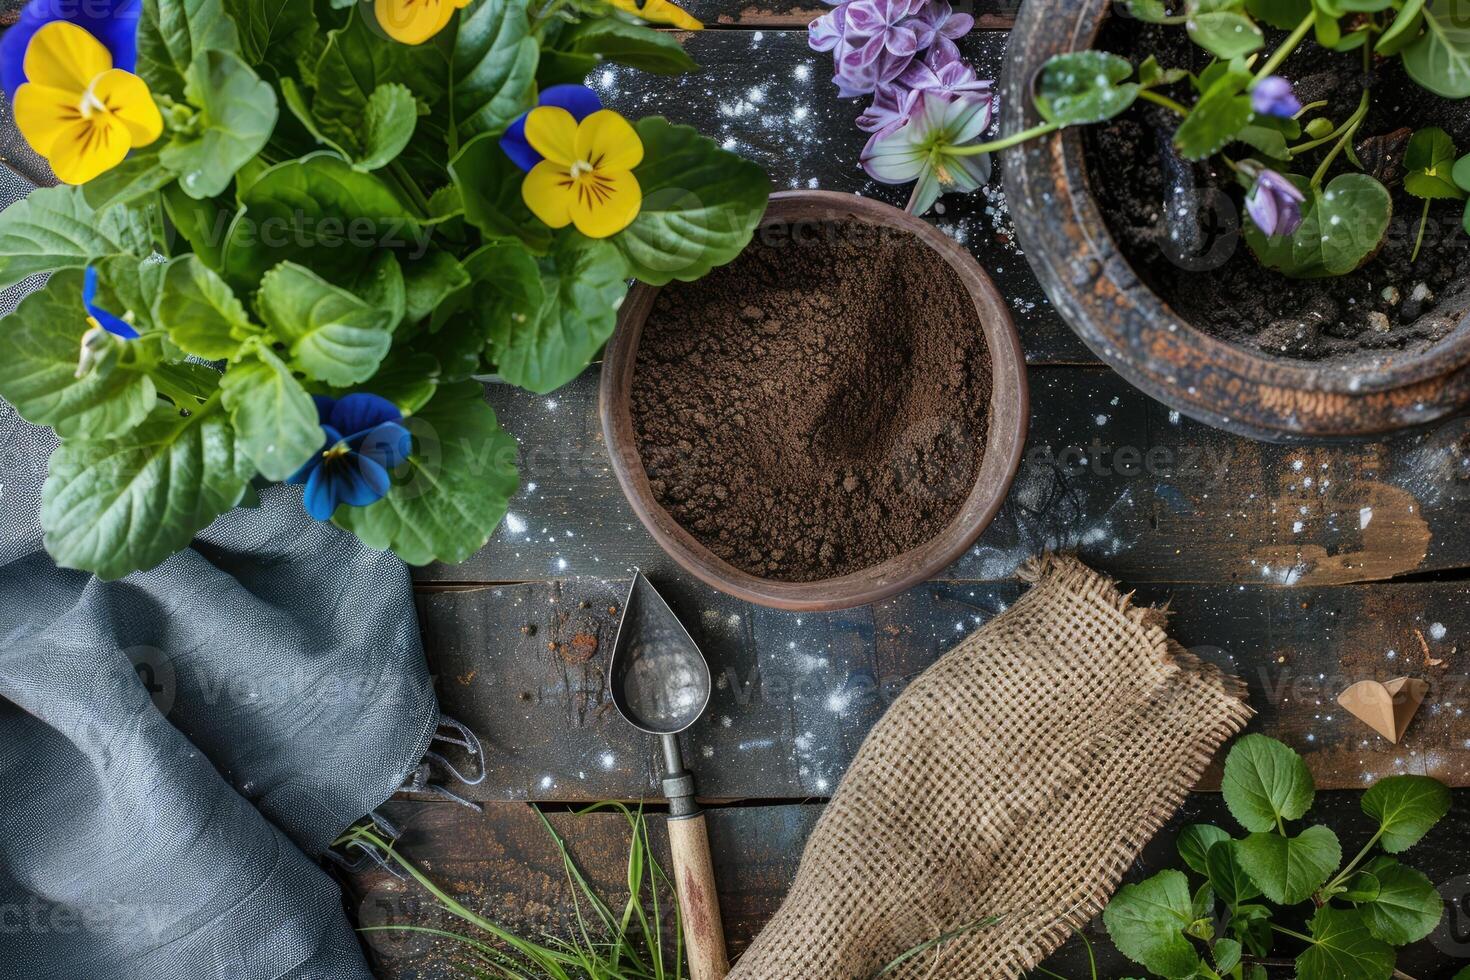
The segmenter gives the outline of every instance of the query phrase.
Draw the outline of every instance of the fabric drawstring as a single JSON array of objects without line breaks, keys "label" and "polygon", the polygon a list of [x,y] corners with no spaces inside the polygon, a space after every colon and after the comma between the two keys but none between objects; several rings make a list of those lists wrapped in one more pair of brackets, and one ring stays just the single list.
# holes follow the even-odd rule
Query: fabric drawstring
[{"label": "fabric drawstring", "polygon": [[[359,875],[375,865],[400,880],[407,881],[408,877],[401,868],[386,858],[379,849],[364,841],[354,840],[345,844],[345,849],[359,851],[361,855],[353,861],[335,849],[328,849],[324,854],[330,861],[350,874]],[[395,842],[401,837],[402,831],[378,811],[373,811],[366,816],[387,840]]]},{"label": "fabric drawstring", "polygon": [[438,728],[430,743],[438,742],[462,748],[478,766],[478,774],[471,777],[463,772],[441,753],[430,748],[414,771],[410,774],[398,791],[405,793],[428,793],[483,813],[482,807],[452,791],[441,783],[432,781],[437,767],[459,784],[466,786],[479,785],[488,776],[482,744],[478,736],[465,725],[450,717],[441,715]]}]

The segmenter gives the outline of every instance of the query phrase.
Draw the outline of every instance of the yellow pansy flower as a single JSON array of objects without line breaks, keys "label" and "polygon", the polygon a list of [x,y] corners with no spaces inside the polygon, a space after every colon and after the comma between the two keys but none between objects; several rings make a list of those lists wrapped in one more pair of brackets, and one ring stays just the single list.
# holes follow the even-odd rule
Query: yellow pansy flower
[{"label": "yellow pansy flower", "polygon": [[525,138],[544,159],[529,172],[522,185],[522,198],[534,214],[553,229],[571,224],[590,238],[605,238],[626,228],[638,216],[642,201],[641,189],[632,171],[643,159],[643,146],[637,132],[619,113],[604,109],[586,116],[580,123],[564,108],[542,105],[526,115]]},{"label": "yellow pansy flower", "polygon": [[379,24],[388,35],[399,42],[411,45],[421,44],[437,35],[449,22],[456,10],[466,7],[473,0],[375,0],[375,12]]},{"label": "yellow pansy flower", "polygon": [[82,184],[122,162],[131,148],[152,144],[162,133],[164,122],[145,82],[133,73],[113,68],[111,53],[88,31],[69,22],[55,20],[38,30],[26,49],[24,65],[27,82],[17,89],[13,103],[17,127],[35,151],[48,160],[57,178],[67,184]]},{"label": "yellow pansy flower", "polygon": [[704,27],[701,22],[669,0],[644,0],[640,8],[637,0],[609,0],[612,6],[641,18],[651,23],[665,24],[684,30],[700,30]]}]

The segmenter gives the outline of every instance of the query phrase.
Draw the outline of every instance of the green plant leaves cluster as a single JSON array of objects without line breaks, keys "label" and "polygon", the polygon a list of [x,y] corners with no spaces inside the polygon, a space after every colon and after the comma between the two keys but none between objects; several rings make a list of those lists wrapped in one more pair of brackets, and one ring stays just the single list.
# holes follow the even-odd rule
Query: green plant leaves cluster
[{"label": "green plant leaves cluster", "polygon": [[[1387,980],[1393,974],[1396,948],[1425,938],[1437,926],[1443,903],[1429,879],[1393,858],[1418,843],[1448,812],[1452,796],[1444,785],[1426,776],[1404,775],[1381,779],[1362,796],[1362,810],[1376,822],[1376,833],[1346,866],[1336,833],[1323,825],[1309,825],[1297,831],[1287,825],[1308,817],[1316,792],[1307,763],[1286,745],[1262,735],[1247,735],[1236,741],[1227,757],[1221,790],[1230,813],[1247,832],[1242,838],[1214,825],[1195,824],[1183,827],[1176,844],[1187,871],[1168,870],[1119,890],[1104,911],[1104,922],[1117,949],[1157,977],[1248,980],[1260,976],[1246,961],[1293,953],[1299,980]],[[1387,853],[1372,856],[1375,845]]]},{"label": "green plant leaves cluster", "polygon": [[[0,287],[51,274],[6,323],[11,355],[0,364],[0,396],[63,437],[44,494],[46,544],[58,563],[112,578],[162,562],[219,514],[249,498],[251,481],[287,479],[324,448],[314,397],[370,392],[396,402],[415,441],[386,498],[364,508],[339,507],[335,522],[414,563],[462,560],[488,540],[517,485],[515,440],[502,430],[473,376],[490,375],[537,392],[551,392],[583,371],[612,333],[629,277],[655,284],[698,278],[743,250],[765,208],[770,183],[760,168],[661,118],[640,119],[642,211],[630,227],[605,241],[542,225],[521,202],[522,174],[499,147],[499,137],[548,84],[579,80],[602,60],[667,74],[697,69],[676,39],[599,5],[578,4],[550,19],[533,20],[516,0],[472,0],[431,43],[410,47],[392,41],[374,24],[371,4],[269,0],[144,0],[137,69],[161,103],[166,136],[85,187],[41,190],[0,214]],[[100,306],[130,322],[142,335],[131,342],[91,327],[82,300],[83,269],[98,272]]]}]

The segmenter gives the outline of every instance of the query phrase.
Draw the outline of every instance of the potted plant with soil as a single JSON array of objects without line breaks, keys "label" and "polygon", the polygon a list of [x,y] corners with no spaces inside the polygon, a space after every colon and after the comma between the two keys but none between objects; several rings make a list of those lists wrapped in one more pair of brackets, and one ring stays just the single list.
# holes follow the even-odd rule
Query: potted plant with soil
[{"label": "potted plant with soil", "polygon": [[[1282,440],[1363,435],[1433,421],[1470,401],[1470,241],[1461,231],[1470,179],[1470,113],[1470,0],[1085,0],[1060,12],[1051,4],[1025,4],[1011,43],[1001,136],[981,143],[993,97],[920,4],[868,10],[877,0],[850,0],[813,26],[813,47],[835,50],[839,86],[849,93],[874,92],[859,125],[873,133],[862,157],[871,176],[892,183],[916,182],[910,209],[922,212],[944,191],[971,191],[987,176],[986,155],[1006,149],[1010,207],[1029,258],[1061,314],[1096,352],[1142,389],[1194,417],[1255,436]],[[915,40],[933,45],[921,61],[892,72],[893,49],[912,49]]]},{"label": "potted plant with soil", "polygon": [[485,372],[535,392],[548,392],[577,377],[610,336],[630,278],[656,284],[697,278],[741,253],[764,209],[770,183],[759,167],[660,117],[628,121],[578,82],[604,58],[667,75],[697,68],[674,37],[649,25],[700,26],[669,0],[478,0],[266,3],[255,0],[31,0],[0,39],[0,75],[42,188],[0,213],[0,287],[49,275],[0,326],[0,395],[27,420],[57,433],[41,510],[47,548],[58,564],[114,578],[161,563],[222,512],[251,502],[264,483],[302,483],[305,510],[415,564],[463,560],[488,540],[517,486],[516,440],[502,429],[474,376]]},{"label": "potted plant with soil", "polygon": [[1457,153],[1470,147],[1470,4],[1460,0],[1261,0],[1118,4],[1085,0],[1060,15],[1027,5],[1013,39],[1004,126],[1021,131],[1036,118],[1030,88],[1051,58],[1093,46],[1122,53],[1140,66],[1130,107],[1094,131],[1062,133],[1019,147],[1006,158],[1008,195],[1022,245],[1057,308],[1091,348],[1139,387],[1187,415],[1254,437],[1279,440],[1364,436],[1429,423],[1470,402],[1470,246],[1461,228],[1470,167]]}]

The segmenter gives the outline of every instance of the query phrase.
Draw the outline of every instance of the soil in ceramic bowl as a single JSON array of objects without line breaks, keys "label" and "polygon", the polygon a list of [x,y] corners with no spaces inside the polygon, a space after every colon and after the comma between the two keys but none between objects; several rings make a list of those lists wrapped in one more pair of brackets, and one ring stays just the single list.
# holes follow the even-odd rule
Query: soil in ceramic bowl
[{"label": "soil in ceramic bowl", "polygon": [[990,358],[973,301],[953,270],[913,235],[853,223],[798,227],[800,236],[761,235],[737,260],[695,283],[674,283],[660,290],[640,339],[630,405],[637,443],[654,495],[673,518],[720,558],[753,575],[780,581],[813,582],[868,568],[925,543],[953,519],[975,485],[986,440],[991,381]]},{"label": "soil in ceramic bowl", "polygon": [[[1090,181],[1110,230],[1144,282],[1190,324],[1214,336],[1266,354],[1352,369],[1422,352],[1451,333],[1470,310],[1470,239],[1462,228],[1463,202],[1435,201],[1421,254],[1411,261],[1424,202],[1403,191],[1403,151],[1411,131],[1438,125],[1451,135],[1462,152],[1470,150],[1470,104],[1437,97],[1413,83],[1397,60],[1374,62],[1372,108],[1355,141],[1362,163],[1391,188],[1395,210],[1385,246],[1362,269],[1341,278],[1294,280],[1260,266],[1244,240],[1228,233],[1229,225],[1244,220],[1244,190],[1223,165],[1191,164],[1168,152],[1178,116],[1144,101],[1110,124],[1094,128],[1085,136]],[[1279,72],[1294,81],[1303,105],[1326,99],[1330,105],[1308,113],[1303,121],[1323,114],[1339,125],[1357,109],[1363,79],[1361,53],[1327,52],[1308,39]],[[1106,24],[1098,46],[1135,61],[1153,52],[1165,66],[1201,70],[1209,59],[1180,29],[1115,19]],[[1170,189],[1183,186],[1224,194],[1230,216],[1224,223],[1208,208],[1180,207]],[[1314,171],[1330,144],[1304,156],[1303,172]],[[1355,171],[1341,154],[1330,175]],[[1268,53],[1281,43],[1282,33],[1268,31]],[[1191,253],[1183,263],[1169,256]]]}]

